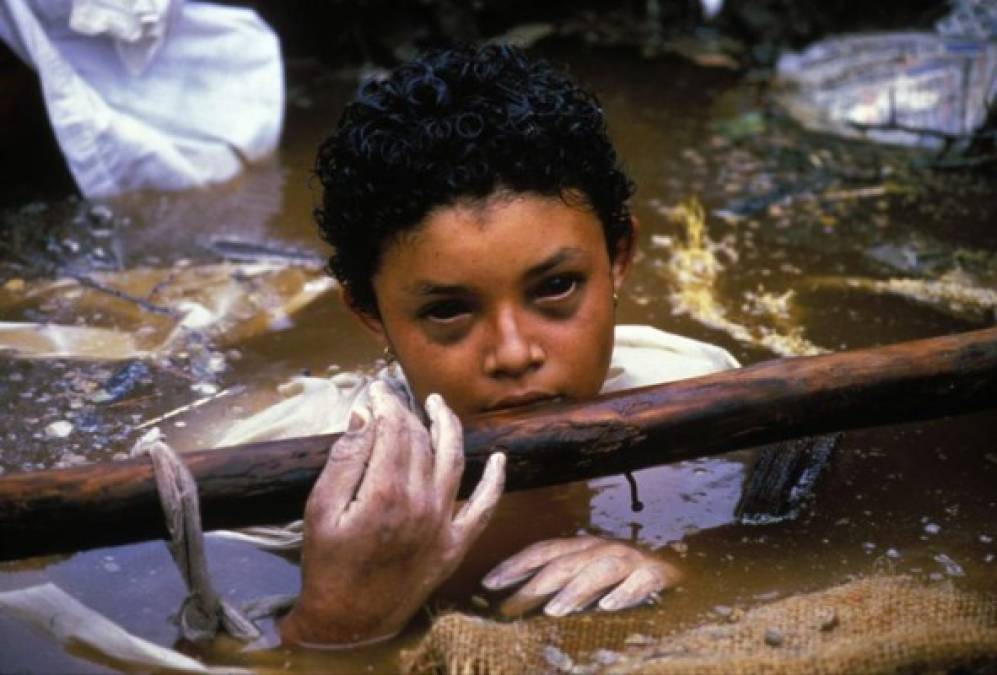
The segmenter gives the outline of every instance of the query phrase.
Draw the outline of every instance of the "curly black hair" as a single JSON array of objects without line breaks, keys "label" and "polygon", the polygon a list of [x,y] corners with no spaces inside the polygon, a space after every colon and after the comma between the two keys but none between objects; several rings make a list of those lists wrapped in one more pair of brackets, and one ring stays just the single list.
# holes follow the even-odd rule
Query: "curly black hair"
[{"label": "curly black hair", "polygon": [[334,247],[328,269],[343,285],[355,310],[379,316],[372,281],[386,245],[424,219],[434,209],[467,200],[483,199],[497,191],[580,197],[601,220],[611,256],[621,238],[633,235],[628,202],[635,187],[619,166],[598,100],[544,61],[528,59],[520,50],[509,46],[492,45],[479,48],[461,47],[435,52],[397,67],[385,80],[366,82],[345,110],[335,132],[319,147],[315,171],[323,187],[322,206],[314,212],[323,238]]}]

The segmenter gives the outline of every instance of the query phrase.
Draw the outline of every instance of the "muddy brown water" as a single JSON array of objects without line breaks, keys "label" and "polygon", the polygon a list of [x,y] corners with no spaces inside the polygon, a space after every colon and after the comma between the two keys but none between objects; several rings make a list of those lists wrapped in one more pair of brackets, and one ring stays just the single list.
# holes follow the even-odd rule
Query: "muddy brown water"
[{"label": "muddy brown water", "polygon": [[[704,70],[677,60],[646,62],[626,53],[551,47],[547,52],[601,94],[621,156],[640,186],[634,207],[641,222],[642,252],[618,312],[621,323],[644,323],[722,345],[746,364],[773,357],[773,353],[673,310],[674,281],[663,272],[670,251],[662,236],[680,242],[684,231],[667,217],[668,208],[691,194],[700,197],[708,213],[785,187],[789,197],[767,203],[733,223],[708,214],[707,234],[737,255],[728,256],[715,288],[715,301],[749,329],[800,330],[810,342],[828,350],[858,348],[993,325],[993,316],[975,319],[903,298],[807,286],[810,277],[838,275],[886,279],[898,272],[868,252],[880,244],[901,245],[915,234],[932,242],[932,254],[977,262],[975,281],[996,287],[997,231],[992,227],[997,199],[991,174],[915,170],[907,153],[807,134],[776,116],[745,136],[726,138],[717,124],[769,109],[763,88],[723,71]],[[585,530],[620,537],[659,549],[687,572],[681,587],[663,594],[670,626],[707,620],[717,605],[748,607],[764,600],[822,588],[885,569],[988,592],[997,591],[997,413],[987,413],[848,433],[844,437],[809,509],[795,520],[771,525],[738,525],[732,515],[748,465],[744,452],[636,474],[644,511],[632,513],[626,484],[618,477],[512,495],[436,605],[489,614],[469,599],[476,593],[493,605],[501,598],[481,592],[476,582],[490,565],[531,541]],[[246,387],[234,397],[170,419],[163,428],[181,449],[202,446],[226,423],[273,397],[273,386],[298,373],[370,367],[379,353],[331,295],[304,309],[286,325],[220,351],[226,367],[221,373],[199,371],[195,358],[177,358],[173,368],[150,367],[116,407],[99,408],[82,398],[86,382],[106,382],[122,365],[1,360],[0,468],[5,472],[51,467],[61,462],[109,460],[135,440],[135,425],[200,397],[190,386],[206,378],[218,388]],[[126,222],[115,233],[116,253],[128,266],[214,260],[203,246],[211,237],[232,237],[322,253],[311,220],[310,164],[315,144],[332,125],[355,84],[311,63],[296,63],[289,69],[291,92],[288,122],[279,157],[228,184],[192,194],[132,196],[111,206]],[[393,670],[398,650],[414,643],[426,626],[420,616],[404,636],[384,646],[347,653],[314,653],[276,649],[244,655],[224,639],[206,648],[179,643],[171,618],[183,596],[181,581],[161,541],[0,565],[0,591],[50,581],[140,636],[197,655],[209,663],[252,665],[266,670],[353,672]],[[226,598],[240,600],[297,590],[299,570],[293,561],[229,541],[209,539],[208,552],[216,586]],[[9,616],[0,616],[0,672],[106,672],[115,668],[87,653],[68,651]],[[753,293],[795,291],[793,311],[777,320],[746,310]],[[810,182],[840,193],[893,181],[905,188],[871,197],[814,200],[801,186]],[[72,320],[72,306],[23,306],[10,310],[3,320]],[[55,200],[27,214],[54,226],[74,213],[74,203]],[[75,430],[64,440],[47,439],[43,429],[60,418],[72,421]]]}]

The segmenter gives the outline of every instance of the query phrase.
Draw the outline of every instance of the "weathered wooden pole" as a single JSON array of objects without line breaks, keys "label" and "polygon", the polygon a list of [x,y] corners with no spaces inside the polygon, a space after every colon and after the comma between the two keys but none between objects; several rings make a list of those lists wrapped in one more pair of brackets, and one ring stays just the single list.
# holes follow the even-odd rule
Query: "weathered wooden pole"
[{"label": "weathered wooden pole", "polygon": [[[800,436],[930,418],[997,407],[997,327],[962,334],[836,354],[769,361],[738,370],[613,394],[582,403],[559,404],[528,411],[505,411],[476,418],[467,425],[464,442],[467,459],[462,495],[477,481],[488,453],[499,449],[508,454],[508,490],[518,490],[639,469]],[[166,533],[148,458],[10,475],[0,477],[0,560],[73,551],[164,537]],[[183,458],[198,482],[205,530],[289,521],[301,516],[305,500],[336,435],[324,435],[187,453]]]}]

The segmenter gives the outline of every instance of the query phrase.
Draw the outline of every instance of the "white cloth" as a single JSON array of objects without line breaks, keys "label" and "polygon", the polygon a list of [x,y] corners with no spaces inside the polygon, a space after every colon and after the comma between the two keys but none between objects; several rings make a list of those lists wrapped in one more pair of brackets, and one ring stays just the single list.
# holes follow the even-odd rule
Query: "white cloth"
[{"label": "white cloth", "polygon": [[178,0],[4,0],[0,5],[0,38],[38,73],[47,112],[58,143],[82,194],[91,199],[142,189],[180,190],[226,180],[241,171],[244,162],[261,161],[276,148],[283,122],[284,88],[279,42],[272,30],[251,10]]}]

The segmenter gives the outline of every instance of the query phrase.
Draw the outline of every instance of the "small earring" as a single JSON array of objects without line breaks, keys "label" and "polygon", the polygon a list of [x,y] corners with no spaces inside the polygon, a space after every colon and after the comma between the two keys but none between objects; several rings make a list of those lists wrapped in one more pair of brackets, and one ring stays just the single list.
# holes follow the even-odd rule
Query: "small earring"
[{"label": "small earring", "polygon": [[614,290],[612,297],[614,307],[617,307],[619,303],[619,297],[618,293]]},{"label": "small earring", "polygon": [[396,357],[390,345],[385,346],[382,352],[382,358],[389,364],[395,361]]}]

